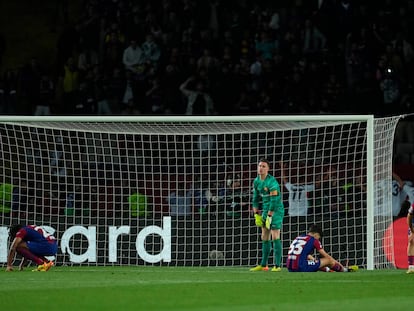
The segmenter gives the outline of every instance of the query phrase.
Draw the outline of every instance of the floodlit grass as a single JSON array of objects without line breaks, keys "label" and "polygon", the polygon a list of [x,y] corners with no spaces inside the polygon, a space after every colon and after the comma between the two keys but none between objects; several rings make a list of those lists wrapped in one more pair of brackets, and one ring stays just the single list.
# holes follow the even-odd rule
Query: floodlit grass
[{"label": "floodlit grass", "polygon": [[28,267],[26,271],[0,272],[0,310],[131,310],[262,310],[397,310],[410,309],[412,305],[412,292],[414,288],[414,275],[406,275],[405,270],[361,271],[354,273],[290,273],[285,270],[279,273],[263,272],[249,272],[248,268],[160,267],[54,267],[48,272],[32,272]]}]

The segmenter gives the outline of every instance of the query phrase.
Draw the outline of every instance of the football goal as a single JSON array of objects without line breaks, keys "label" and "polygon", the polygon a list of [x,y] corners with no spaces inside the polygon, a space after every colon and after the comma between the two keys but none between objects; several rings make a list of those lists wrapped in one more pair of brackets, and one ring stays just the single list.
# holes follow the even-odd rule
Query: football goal
[{"label": "football goal", "polygon": [[316,115],[312,116],[193,116],[129,116],[125,117],[63,116],[32,117],[26,116],[0,116],[0,262],[6,263],[9,225],[18,223],[39,225],[54,233],[59,241],[59,251],[55,259],[57,265],[163,265],[186,266],[255,266],[261,256],[260,232],[253,222],[250,202],[253,179],[257,176],[257,162],[265,157],[272,163],[271,172],[281,184],[285,213],[282,234],[284,261],[290,241],[314,223],[320,224],[324,231],[323,246],[339,261],[370,269],[394,268],[392,248],[383,246],[383,234],[392,222],[391,181],[394,132],[401,116],[378,118],[368,115]]}]

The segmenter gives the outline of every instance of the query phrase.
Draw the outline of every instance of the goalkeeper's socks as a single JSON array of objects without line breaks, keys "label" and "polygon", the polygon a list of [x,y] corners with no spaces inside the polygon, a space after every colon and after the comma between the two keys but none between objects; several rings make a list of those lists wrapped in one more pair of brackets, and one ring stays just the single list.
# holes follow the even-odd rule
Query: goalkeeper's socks
[{"label": "goalkeeper's socks", "polygon": [[267,240],[266,241],[262,241],[262,257],[261,266],[263,267],[267,266],[269,254],[270,254],[271,246],[271,241]]},{"label": "goalkeeper's socks", "polygon": [[280,239],[275,239],[277,240],[273,240],[273,249],[275,266],[277,267],[281,267],[282,251],[282,244]]}]

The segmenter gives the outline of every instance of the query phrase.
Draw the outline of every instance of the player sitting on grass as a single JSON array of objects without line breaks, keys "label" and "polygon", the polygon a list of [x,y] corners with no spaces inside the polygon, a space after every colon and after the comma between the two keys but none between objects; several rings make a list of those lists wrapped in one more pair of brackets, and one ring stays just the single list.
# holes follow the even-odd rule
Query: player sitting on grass
[{"label": "player sitting on grass", "polygon": [[44,272],[49,270],[53,266],[53,262],[46,259],[44,256],[55,256],[57,252],[57,242],[55,237],[47,232],[42,228],[38,226],[30,225],[24,226],[20,225],[16,225],[10,228],[9,236],[13,239],[8,255],[6,271],[13,271],[13,263],[16,253],[21,255],[23,258],[18,270],[22,270],[29,259],[38,265],[34,271],[40,271]]},{"label": "player sitting on grass", "polygon": [[[329,271],[331,270],[337,272],[353,272],[358,270],[358,266],[345,267],[327,253],[323,248],[320,242],[322,235],[322,231],[317,225],[312,225],[307,234],[296,237],[290,245],[287,258],[287,267],[289,272],[306,272]],[[319,253],[320,257],[318,259],[312,256],[315,250]]]}]

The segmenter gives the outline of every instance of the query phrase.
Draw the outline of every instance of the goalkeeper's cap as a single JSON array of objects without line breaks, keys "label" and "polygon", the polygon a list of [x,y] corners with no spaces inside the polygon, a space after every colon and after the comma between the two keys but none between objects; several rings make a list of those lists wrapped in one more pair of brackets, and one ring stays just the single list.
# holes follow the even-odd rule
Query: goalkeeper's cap
[{"label": "goalkeeper's cap", "polygon": [[311,233],[318,233],[322,239],[323,236],[323,233],[321,228],[317,225],[316,224],[312,224],[309,229],[308,232]]}]

